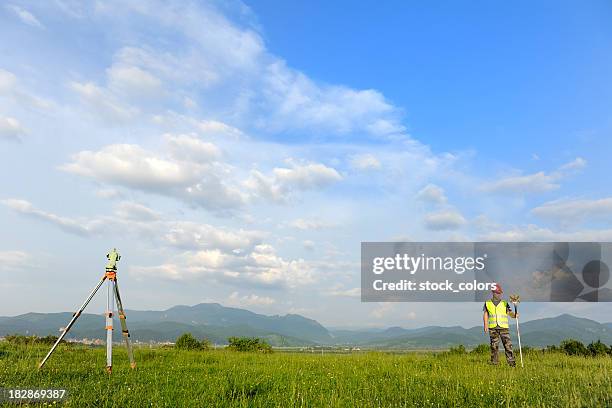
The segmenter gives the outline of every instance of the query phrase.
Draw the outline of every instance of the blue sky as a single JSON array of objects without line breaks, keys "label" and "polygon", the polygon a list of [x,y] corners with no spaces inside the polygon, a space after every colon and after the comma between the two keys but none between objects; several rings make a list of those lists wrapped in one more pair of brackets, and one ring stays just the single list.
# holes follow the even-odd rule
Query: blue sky
[{"label": "blue sky", "polygon": [[[123,253],[122,287],[128,308],[152,309],[210,301],[269,313],[300,313],[329,325],[357,326],[479,324],[480,304],[435,305],[421,304],[360,304],[359,299],[359,242],[370,240],[612,240],[612,195],[605,176],[610,172],[612,73],[612,6],[607,2],[564,2],[393,4],[334,2],[102,2],[53,1],[49,2],[10,1],[0,8],[0,152],[2,156],[0,222],[1,315],[72,309],[96,281],[106,249],[116,245]],[[567,311],[605,321],[611,312],[609,305],[525,305],[528,319]]]}]

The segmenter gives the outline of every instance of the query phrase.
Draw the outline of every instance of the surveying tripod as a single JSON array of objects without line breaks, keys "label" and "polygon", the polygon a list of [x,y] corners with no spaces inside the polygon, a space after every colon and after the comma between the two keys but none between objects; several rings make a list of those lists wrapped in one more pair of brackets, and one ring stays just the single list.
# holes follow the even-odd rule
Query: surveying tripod
[{"label": "surveying tripod", "polygon": [[91,300],[106,280],[107,284],[107,309],[105,314],[106,318],[106,369],[109,374],[112,372],[112,361],[113,303],[116,303],[123,336],[126,346],[131,368],[135,368],[135,363],[133,355],[129,332],[127,327],[126,318],[118,288],[117,281],[117,262],[122,258],[114,247],[107,255],[108,263],[106,264],[105,273],[97,285],[91,292],[77,312],[74,315],[48,353],[39,365],[41,369],[51,355],[82,313]]}]

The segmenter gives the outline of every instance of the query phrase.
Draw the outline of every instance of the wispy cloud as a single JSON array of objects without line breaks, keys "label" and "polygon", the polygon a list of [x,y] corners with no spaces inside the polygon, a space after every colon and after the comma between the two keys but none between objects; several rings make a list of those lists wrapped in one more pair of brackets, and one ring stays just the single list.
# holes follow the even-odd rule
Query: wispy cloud
[{"label": "wispy cloud", "polygon": [[12,12],[24,23],[33,27],[44,28],[42,24],[32,13],[25,9],[21,7],[14,5],[7,5],[6,8]]},{"label": "wispy cloud", "polygon": [[570,172],[582,169],[586,166],[586,160],[579,157],[561,166],[555,171],[548,173],[542,171],[526,175],[520,175],[505,177],[495,181],[485,182],[481,187],[482,191],[493,193],[514,194],[542,193],[557,190],[560,186],[560,182],[563,178],[568,176]]}]

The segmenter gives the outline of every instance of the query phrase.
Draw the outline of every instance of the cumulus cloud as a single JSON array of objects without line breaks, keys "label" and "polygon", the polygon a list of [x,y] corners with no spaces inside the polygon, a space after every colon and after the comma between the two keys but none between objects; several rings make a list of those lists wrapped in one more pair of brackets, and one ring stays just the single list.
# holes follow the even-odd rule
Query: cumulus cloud
[{"label": "cumulus cloud", "polygon": [[321,189],[335,182],[342,180],[342,176],[334,169],[323,164],[310,162],[300,163],[289,160],[289,167],[275,167],[269,175],[253,169],[250,176],[242,181],[238,180],[233,167],[221,161],[221,151],[215,144],[203,141],[193,135],[176,135],[166,134],[165,138],[167,155],[152,152],[134,144],[117,144],[107,146],[98,151],[83,151],[73,155],[71,162],[59,167],[65,171],[106,183],[180,199],[192,205],[205,208],[220,214],[229,213],[254,200],[262,199],[280,202],[285,202],[296,192]]},{"label": "cumulus cloud", "polygon": [[221,158],[221,150],[214,144],[209,142],[205,142],[193,135],[180,135],[166,134],[164,137],[171,155],[180,160],[185,160],[197,162],[211,162]]},{"label": "cumulus cloud", "polygon": [[[227,168],[222,164],[210,160],[218,153],[214,146],[186,136],[170,136],[168,140],[173,157],[167,157],[148,151],[137,145],[121,144],[107,146],[97,152],[89,151],[82,151],[73,156],[73,162],[61,166],[62,170],[108,183],[157,194],[180,198],[191,204],[203,207],[215,211],[231,210],[241,206],[245,200],[245,196],[236,188],[225,183]],[[206,160],[193,161],[205,157]]]},{"label": "cumulus cloud", "polygon": [[607,198],[591,200],[586,199],[558,200],[545,203],[531,210],[531,213],[539,217],[559,220],[559,221],[606,218],[612,215],[612,198]]},{"label": "cumulus cloud", "polygon": [[443,189],[435,184],[429,184],[418,192],[416,198],[421,201],[429,203],[439,204],[443,204],[447,202],[447,198]]},{"label": "cumulus cloud", "polygon": [[20,141],[22,136],[26,133],[26,130],[17,119],[10,117],[0,116],[0,139],[16,141]]},{"label": "cumulus cloud", "polygon": [[481,190],[486,192],[495,193],[521,194],[536,193],[542,193],[558,189],[560,180],[567,176],[572,172],[582,169],[586,166],[586,162],[583,158],[577,157],[577,158],[561,166],[555,171],[548,173],[542,171],[526,175],[520,175],[505,177],[495,181],[486,182],[481,186]]},{"label": "cumulus cloud", "polygon": [[438,231],[441,230],[454,230],[459,228],[466,224],[466,220],[459,212],[455,210],[450,209],[448,210],[444,210],[427,214],[424,219],[425,226],[429,229]]},{"label": "cumulus cloud", "polygon": [[275,250],[270,244],[258,244],[251,251],[241,252],[225,252],[217,249],[196,251],[188,251],[174,258],[168,263],[151,267],[139,266],[132,268],[132,273],[137,276],[142,275],[150,276],[154,274],[161,278],[182,281],[189,281],[201,279],[213,279],[219,282],[237,286],[255,286],[282,288],[284,287],[291,288],[315,283],[315,271],[312,265],[302,259],[288,260],[277,255]]},{"label": "cumulus cloud", "polygon": [[375,156],[371,154],[358,154],[360,155],[355,155],[350,158],[350,164],[352,168],[359,170],[376,170],[381,168],[381,164],[379,160]]},{"label": "cumulus cloud", "polygon": [[276,201],[286,201],[293,192],[311,190],[323,188],[336,182],[342,180],[342,177],[335,169],[320,163],[307,163],[301,164],[290,161],[290,167],[282,167],[274,168],[271,175],[266,175],[256,170],[251,171],[251,177],[245,182],[245,186],[252,190],[260,197]]},{"label": "cumulus cloud", "polygon": [[[159,28],[151,41],[142,41],[142,46],[122,46],[115,55],[112,66],[107,70],[106,89],[130,89],[137,91],[157,92],[160,87],[173,90],[173,95],[167,95],[170,101],[178,95],[202,106],[207,106],[222,118],[269,132],[306,131],[311,134],[345,135],[356,132],[376,138],[407,138],[405,127],[401,123],[402,111],[393,105],[379,92],[373,89],[356,89],[339,85],[320,83],[287,65],[285,61],[268,51],[261,35],[253,29],[251,24],[244,25],[230,20],[212,3],[190,3],[154,1],[146,3],[130,1],[110,1],[96,6],[96,16],[115,17],[119,10],[134,21],[142,20]],[[150,45],[162,42],[171,43],[179,37],[184,47],[154,47]]]},{"label": "cumulus cloud", "polygon": [[188,221],[178,221],[169,224],[163,237],[166,243],[179,248],[192,250],[203,249],[212,249],[216,248],[239,254],[252,250],[256,245],[261,244],[266,235],[264,232],[240,229],[234,231],[217,227],[207,224],[199,223]]},{"label": "cumulus cloud", "polygon": [[14,5],[7,5],[5,8],[12,12],[24,23],[31,26],[39,28],[44,28],[40,21],[30,12],[18,6]]}]

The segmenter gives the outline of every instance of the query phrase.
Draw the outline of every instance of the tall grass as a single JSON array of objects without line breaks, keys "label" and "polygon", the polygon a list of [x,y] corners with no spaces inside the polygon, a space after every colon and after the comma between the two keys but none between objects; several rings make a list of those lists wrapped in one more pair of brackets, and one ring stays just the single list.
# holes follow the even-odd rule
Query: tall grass
[{"label": "tall grass", "polygon": [[64,406],[71,407],[95,406],[106,407],[153,407],[262,406],[280,407],[297,406],[382,407],[386,406],[403,407],[603,407],[612,406],[612,359],[606,356],[594,358],[572,357],[557,353],[527,353],[525,369],[487,365],[488,355],[472,354],[414,354],[394,355],[375,352],[358,354],[240,353],[225,350],[189,351],[166,349],[136,349],[137,369],[130,370],[125,350],[117,349],[112,375],[104,374],[105,359],[104,350],[61,346],[41,371],[37,370],[37,364],[48,349],[41,346],[11,346],[0,343],[0,386],[26,388],[67,388],[70,395]]}]

